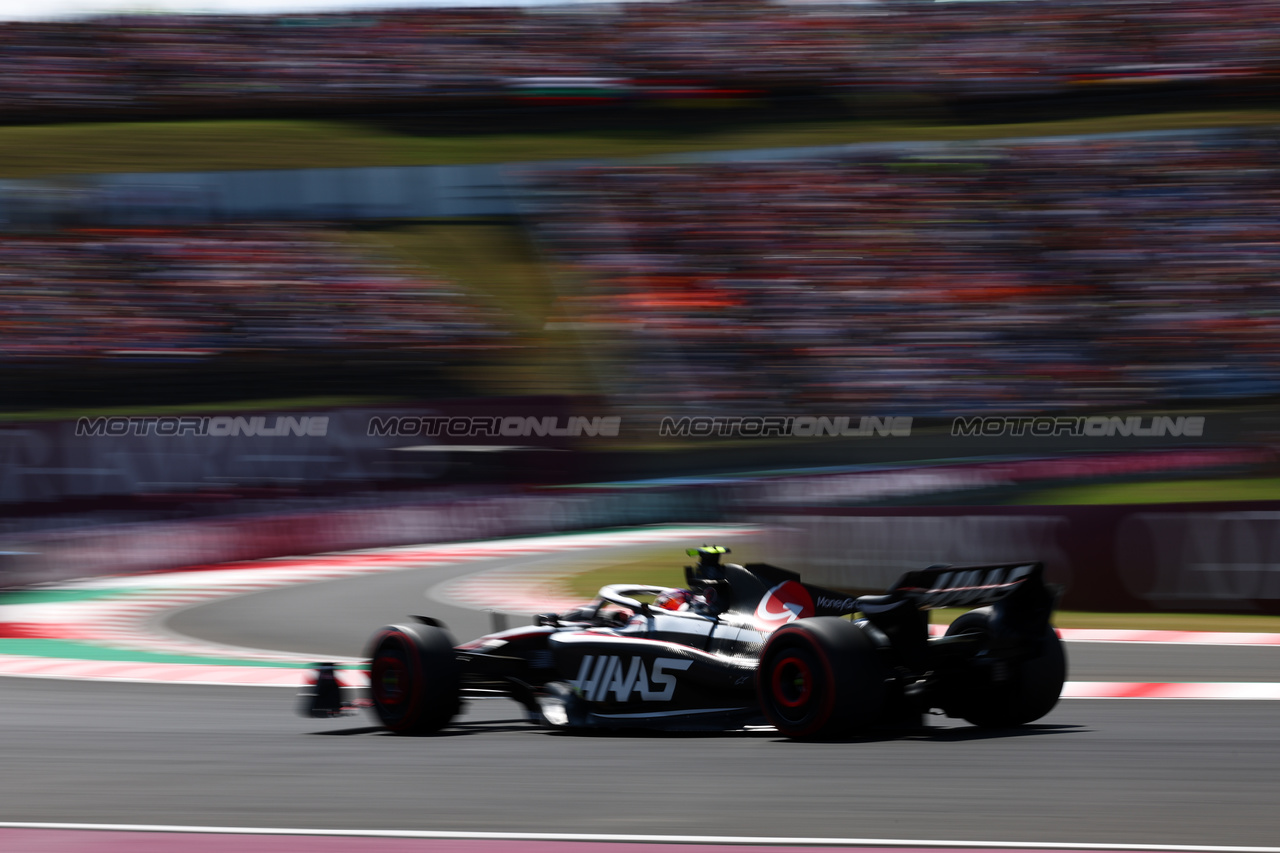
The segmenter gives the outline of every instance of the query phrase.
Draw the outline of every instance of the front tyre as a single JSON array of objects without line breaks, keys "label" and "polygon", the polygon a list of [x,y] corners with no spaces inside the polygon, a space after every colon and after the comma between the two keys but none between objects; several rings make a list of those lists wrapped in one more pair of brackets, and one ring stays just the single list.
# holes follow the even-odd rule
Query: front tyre
[{"label": "front tyre", "polygon": [[[975,725],[990,728],[1012,728],[1040,719],[1056,705],[1066,679],[1066,658],[1061,640],[1052,626],[1046,626],[1032,656],[1010,661],[972,659],[947,678],[945,710],[949,716],[960,717]],[[946,636],[969,634],[990,636],[991,608],[980,608],[961,615],[947,629]]]},{"label": "front tyre", "polygon": [[851,734],[873,725],[883,714],[888,672],[877,650],[858,624],[834,617],[816,617],[787,624],[773,633],[766,644],[756,678],[757,693],[765,716],[783,735],[793,738],[828,738]]},{"label": "front tyre", "polygon": [[371,642],[369,679],[374,711],[384,726],[395,734],[416,735],[432,733],[447,725],[459,711],[460,677],[452,637],[443,629],[427,625],[392,625],[379,630]]}]

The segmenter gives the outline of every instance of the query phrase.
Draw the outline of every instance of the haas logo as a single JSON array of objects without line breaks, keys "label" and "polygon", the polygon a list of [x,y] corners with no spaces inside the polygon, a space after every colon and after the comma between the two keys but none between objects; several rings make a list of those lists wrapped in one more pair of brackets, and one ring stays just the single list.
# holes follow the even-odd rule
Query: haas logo
[{"label": "haas logo", "polygon": [[999,567],[988,570],[981,569],[957,572],[948,571],[938,575],[931,588],[918,595],[918,606],[933,608],[971,606],[976,602],[993,603],[1006,597],[1035,570],[1035,564],[1007,568]]},{"label": "haas logo", "polygon": [[683,671],[691,666],[692,660],[675,658],[656,658],[651,665],[651,671],[647,673],[644,659],[633,656],[626,662],[616,655],[585,655],[582,661],[577,679],[570,682],[589,701],[605,701],[611,694],[616,701],[626,702],[638,691],[641,701],[668,701],[673,697],[677,679],[667,671]]},{"label": "haas logo", "polygon": [[774,587],[767,592],[758,606],[754,616],[757,623],[766,630],[773,630],[797,619],[814,616],[815,611],[812,599],[807,589],[801,584],[791,579]]}]

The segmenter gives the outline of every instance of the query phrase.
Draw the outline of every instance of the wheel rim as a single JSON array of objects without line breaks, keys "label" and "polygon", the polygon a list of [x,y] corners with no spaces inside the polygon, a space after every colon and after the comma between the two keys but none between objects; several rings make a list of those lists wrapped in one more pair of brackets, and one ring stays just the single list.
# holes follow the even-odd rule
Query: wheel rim
[{"label": "wheel rim", "polygon": [[370,680],[375,699],[380,703],[389,707],[398,706],[406,700],[407,668],[402,657],[384,653],[373,661],[370,676]]},{"label": "wheel rim", "polygon": [[772,688],[775,701],[784,708],[793,710],[803,708],[811,699],[813,691],[813,674],[807,662],[794,655],[788,655],[778,661],[773,669],[772,678]]},{"label": "wheel rim", "polygon": [[416,683],[412,656],[413,652],[402,635],[390,633],[379,643],[373,656],[369,670],[370,690],[376,710],[383,723],[394,730],[414,719],[414,707],[418,704],[417,691],[421,689]]}]

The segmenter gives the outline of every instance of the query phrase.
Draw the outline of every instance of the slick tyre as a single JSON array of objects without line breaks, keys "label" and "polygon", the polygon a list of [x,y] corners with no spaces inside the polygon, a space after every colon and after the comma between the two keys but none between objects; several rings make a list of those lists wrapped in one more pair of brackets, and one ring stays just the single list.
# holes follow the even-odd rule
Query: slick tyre
[{"label": "slick tyre", "polygon": [[[1056,705],[1066,679],[1066,657],[1061,641],[1052,626],[1046,626],[1034,656],[1006,663],[972,660],[948,677],[944,694],[947,703],[944,709],[950,716],[962,718],[975,725],[988,728],[1012,728],[1040,719]],[[988,635],[992,612],[990,608],[981,608],[961,615],[947,629],[946,636],[969,634]]]},{"label": "slick tyre", "polygon": [[792,738],[834,738],[857,733],[871,726],[883,716],[888,672],[876,648],[858,625],[835,617],[816,617],[787,624],[773,633],[766,644],[755,680],[763,714],[783,735]]},{"label": "slick tyre", "polygon": [[375,713],[385,727],[396,734],[413,735],[429,734],[447,726],[459,710],[460,676],[452,637],[443,629],[427,625],[393,625],[381,629],[372,639],[370,658],[370,691]]}]

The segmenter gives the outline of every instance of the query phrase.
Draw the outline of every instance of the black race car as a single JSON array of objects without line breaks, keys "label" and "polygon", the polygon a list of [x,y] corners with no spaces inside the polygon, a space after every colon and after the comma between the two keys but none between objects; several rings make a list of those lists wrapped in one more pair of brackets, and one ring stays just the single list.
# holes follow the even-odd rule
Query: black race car
[{"label": "black race car", "polygon": [[[767,723],[792,738],[824,738],[853,734],[874,726],[919,726],[923,714],[935,708],[980,726],[1009,727],[1039,719],[1057,703],[1067,672],[1063,647],[1049,621],[1056,592],[1044,583],[1041,563],[929,568],[907,573],[887,594],[854,597],[801,582],[797,574],[771,565],[722,563],[726,548],[706,547],[688,551],[699,563],[686,568],[687,590],[631,585],[605,586],[594,603],[569,613],[539,615],[532,626],[496,632],[458,646],[441,623],[428,617],[382,629],[372,638],[369,670],[372,707],[383,725],[395,733],[424,735],[449,725],[466,697],[505,695],[524,705],[532,720],[557,729],[632,728],[679,730],[729,730]],[[940,637],[929,637],[927,610],[944,607],[971,607]]]}]

